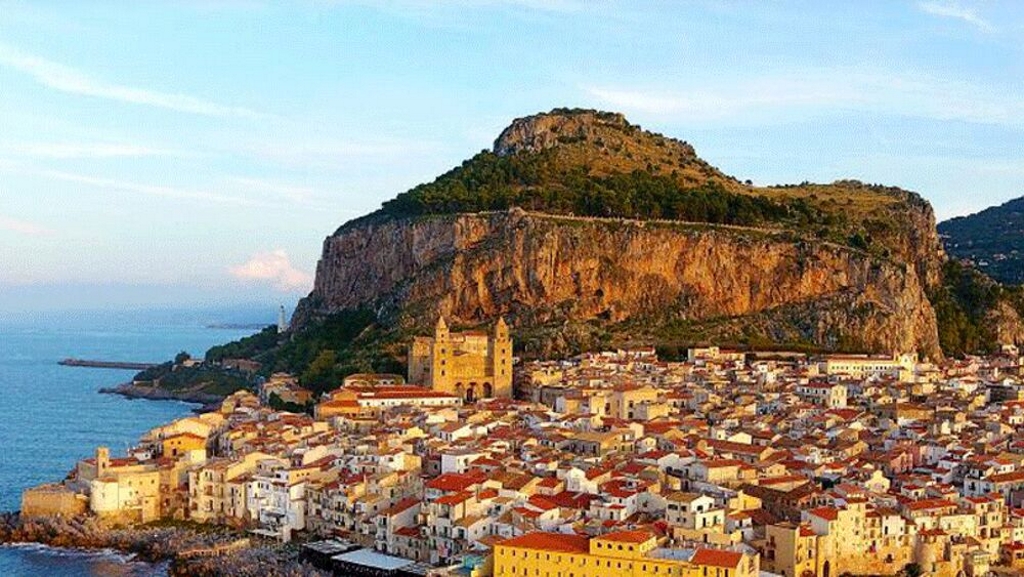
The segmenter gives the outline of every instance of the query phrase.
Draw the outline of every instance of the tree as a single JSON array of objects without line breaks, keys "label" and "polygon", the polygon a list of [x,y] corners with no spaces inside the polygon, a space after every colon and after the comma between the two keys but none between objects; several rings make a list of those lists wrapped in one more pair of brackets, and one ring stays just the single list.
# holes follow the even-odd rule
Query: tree
[{"label": "tree", "polygon": [[304,413],[312,414],[312,404],[307,406],[298,404],[296,403],[283,401],[277,393],[272,393],[268,400],[268,405],[273,409],[277,411],[285,411],[299,414]]},{"label": "tree", "polygon": [[337,353],[333,350],[322,350],[300,377],[300,381],[302,385],[315,391],[321,391],[330,389],[335,385],[336,379],[336,374],[335,367],[337,363]]},{"label": "tree", "polygon": [[921,577],[924,573],[923,569],[919,564],[915,563],[909,563],[905,565],[902,571],[902,575],[906,577]]},{"label": "tree", "polygon": [[180,365],[187,361],[191,359],[190,353],[184,351],[180,351],[174,358],[174,365]]}]

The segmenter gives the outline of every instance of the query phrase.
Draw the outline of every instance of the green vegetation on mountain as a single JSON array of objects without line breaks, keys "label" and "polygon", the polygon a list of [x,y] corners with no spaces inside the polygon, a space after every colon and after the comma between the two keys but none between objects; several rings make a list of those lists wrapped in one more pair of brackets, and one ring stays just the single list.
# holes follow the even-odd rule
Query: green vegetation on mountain
[{"label": "green vegetation on mountain", "polygon": [[137,374],[133,380],[137,382],[151,383],[170,392],[188,392],[194,394],[203,394],[225,396],[239,390],[252,388],[254,383],[252,377],[240,371],[224,369],[216,366],[199,365],[190,367],[176,364],[172,362],[167,362],[147,369]]},{"label": "green vegetation on mountain", "polygon": [[299,375],[300,384],[318,393],[336,388],[346,375],[359,372],[405,372],[403,368],[394,360],[396,351],[386,350],[386,345],[398,341],[381,329],[373,312],[368,309],[340,312],[310,326],[298,333],[289,333],[282,338],[275,327],[269,327],[258,333],[233,342],[211,348],[205,355],[206,362],[215,363],[227,358],[247,358],[261,363],[259,375],[268,376],[275,372],[287,372]]},{"label": "green vegetation on mountain", "polygon": [[946,251],[951,255],[971,264],[998,282],[1017,285],[1024,284],[1024,198],[1018,198],[998,206],[988,208],[973,215],[953,218],[938,224],[938,230],[943,239]]},{"label": "green vegetation on mountain", "polygon": [[259,332],[232,342],[212,347],[205,354],[205,361],[212,363],[218,363],[226,359],[240,358],[245,359],[251,359],[263,352],[270,350],[278,345],[281,337],[276,326],[268,326]]},{"label": "green vegetation on mountain", "polygon": [[944,264],[941,285],[932,292],[930,299],[935,310],[938,322],[940,344],[946,354],[960,357],[966,354],[982,354],[994,352],[1006,338],[998,333],[998,325],[992,314],[1004,306],[1017,315],[1024,316],[1024,288],[1002,285],[967,265],[952,259]]},{"label": "green vegetation on mountain", "polygon": [[506,210],[513,207],[541,213],[587,217],[672,220],[753,227],[785,228],[810,238],[838,243],[885,257],[907,253],[906,220],[909,209],[927,209],[927,203],[917,194],[896,188],[845,180],[827,184],[803,184],[757,187],[728,176],[699,158],[690,144],[643,130],[618,114],[580,109],[557,109],[548,114],[517,120],[500,136],[493,150],[484,150],[433,181],[418,186],[384,203],[379,211],[346,223],[341,230],[372,221],[434,215]]},{"label": "green vegetation on mountain", "polygon": [[580,216],[680,220],[694,222],[748,226],[783,224],[805,227],[815,224],[830,226],[836,220],[833,216],[814,207],[804,198],[778,200],[730,192],[720,183],[711,181],[687,187],[674,178],[637,170],[629,173],[600,176],[589,175],[583,167],[564,167],[556,163],[549,151],[528,155],[500,156],[485,150],[454,170],[430,183],[419,186],[383,204],[382,213],[397,217],[502,210],[514,207],[552,214],[570,214]]}]

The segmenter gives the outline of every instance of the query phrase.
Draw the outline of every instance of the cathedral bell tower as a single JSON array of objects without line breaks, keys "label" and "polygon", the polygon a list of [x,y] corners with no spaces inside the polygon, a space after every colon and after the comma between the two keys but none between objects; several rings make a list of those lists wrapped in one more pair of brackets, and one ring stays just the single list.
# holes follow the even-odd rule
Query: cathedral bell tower
[{"label": "cathedral bell tower", "polygon": [[430,385],[433,390],[446,391],[451,391],[451,359],[453,355],[450,331],[443,316],[439,316],[435,329],[434,339],[432,345],[431,358]]},{"label": "cathedral bell tower", "polygon": [[512,398],[512,343],[509,328],[503,318],[499,317],[495,325],[491,350],[492,372],[494,382],[492,396],[502,398]]}]

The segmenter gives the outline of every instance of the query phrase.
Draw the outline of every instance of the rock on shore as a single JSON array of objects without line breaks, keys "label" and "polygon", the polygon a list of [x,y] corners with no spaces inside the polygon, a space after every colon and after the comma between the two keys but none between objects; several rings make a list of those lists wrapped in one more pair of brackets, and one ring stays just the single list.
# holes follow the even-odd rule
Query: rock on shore
[{"label": "rock on shore", "polygon": [[100,393],[120,395],[132,399],[163,400],[174,400],[209,405],[218,404],[223,400],[223,396],[189,390],[174,391],[158,387],[138,385],[131,383],[124,383],[113,387],[106,387],[99,389]]},{"label": "rock on shore", "polygon": [[217,555],[203,556],[194,553],[229,546],[247,536],[226,527],[180,523],[161,523],[132,527],[111,527],[92,517],[64,518],[21,518],[17,513],[1,513],[0,518],[0,543],[38,543],[54,547],[85,549],[111,549],[136,555],[139,560],[150,562],[171,560],[170,571],[172,575],[246,577],[252,576],[315,577],[330,575],[298,560],[298,548],[273,542],[257,541],[245,547],[233,548]]}]

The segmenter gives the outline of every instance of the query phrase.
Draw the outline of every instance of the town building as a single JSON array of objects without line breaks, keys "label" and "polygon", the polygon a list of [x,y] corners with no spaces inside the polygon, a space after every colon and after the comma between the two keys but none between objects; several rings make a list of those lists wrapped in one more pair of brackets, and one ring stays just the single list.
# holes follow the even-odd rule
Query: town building
[{"label": "town building", "polygon": [[701,548],[681,549],[659,547],[659,540],[654,534],[643,531],[619,531],[591,538],[583,535],[542,532],[532,532],[496,544],[494,554],[494,577],[532,576],[543,577],[559,577],[571,574],[581,577],[633,576],[640,577],[661,575],[677,577],[756,577],[759,573],[759,555],[720,549]]},{"label": "town building", "polygon": [[471,403],[479,399],[494,398],[511,398],[513,374],[512,359],[512,342],[508,327],[503,319],[499,318],[491,335],[480,332],[450,332],[443,317],[439,317],[433,337],[416,337],[410,345],[408,354],[409,382],[421,384],[435,391],[453,394]]}]

